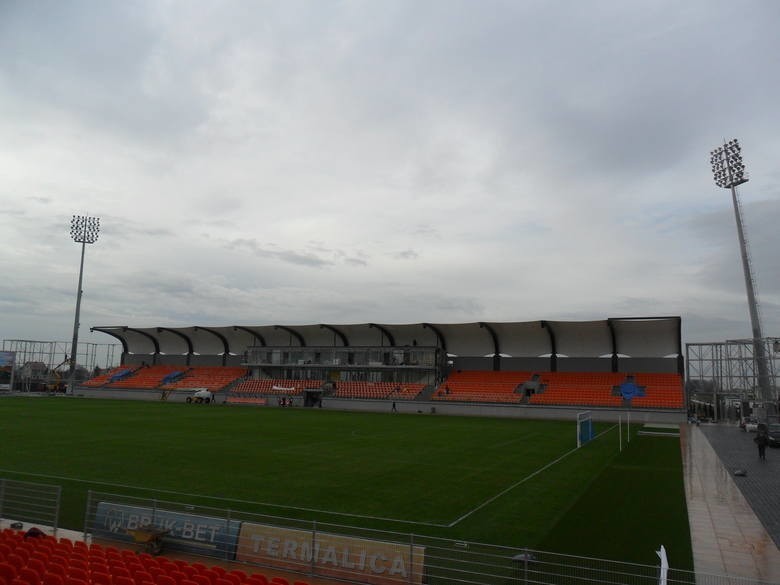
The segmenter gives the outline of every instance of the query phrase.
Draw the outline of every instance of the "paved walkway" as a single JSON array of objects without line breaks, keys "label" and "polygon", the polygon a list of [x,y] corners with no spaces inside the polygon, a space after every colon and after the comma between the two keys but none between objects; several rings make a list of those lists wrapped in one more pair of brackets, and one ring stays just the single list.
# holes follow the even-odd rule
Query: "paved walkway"
[{"label": "paved walkway", "polygon": [[[724,574],[780,584],[780,551],[776,543],[780,538],[780,450],[768,450],[766,462],[759,462],[752,434],[744,433],[735,426],[723,425],[682,425],[681,440],[684,476],[695,568],[697,573]],[[744,477],[734,477],[735,469],[744,469],[748,474]]]}]

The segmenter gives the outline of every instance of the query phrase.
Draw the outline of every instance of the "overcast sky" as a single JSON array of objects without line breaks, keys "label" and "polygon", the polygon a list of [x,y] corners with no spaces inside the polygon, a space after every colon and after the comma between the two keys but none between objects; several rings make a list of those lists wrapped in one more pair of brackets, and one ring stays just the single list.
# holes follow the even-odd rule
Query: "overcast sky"
[{"label": "overcast sky", "polygon": [[0,339],[71,340],[81,247],[68,237],[72,213],[101,217],[100,239],[86,251],[80,340],[109,344],[113,339],[88,328],[108,325],[153,326],[581,320],[631,316],[682,315],[685,341],[719,341],[752,335],[730,193],[713,185],[708,153],[724,139],[739,137],[751,181],[740,188],[766,336],[780,335],[780,33],[780,2],[764,1],[389,1],[53,1],[0,0],[0,269]]}]

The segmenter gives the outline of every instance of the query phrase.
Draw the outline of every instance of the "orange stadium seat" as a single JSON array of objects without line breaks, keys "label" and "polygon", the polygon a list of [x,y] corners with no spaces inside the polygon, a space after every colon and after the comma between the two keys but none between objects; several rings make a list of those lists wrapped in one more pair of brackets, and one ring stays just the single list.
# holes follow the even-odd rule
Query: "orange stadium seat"
[{"label": "orange stadium seat", "polygon": [[531,379],[531,372],[525,371],[496,371],[458,370],[450,374],[439,386],[433,396],[433,400],[480,402],[520,403],[524,397],[519,390],[523,383]]},{"label": "orange stadium seat", "polygon": [[90,387],[99,387],[109,383],[113,376],[122,372],[135,370],[137,366],[120,366],[111,369],[108,371],[83,382],[82,385]]},{"label": "orange stadium seat", "polygon": [[[614,388],[627,380],[627,373],[605,372],[535,372],[543,388],[529,396],[528,402],[533,405],[567,406],[620,407],[623,403],[623,396],[615,394]],[[486,371],[463,370],[451,373],[439,386],[432,396],[434,400],[474,402],[520,403],[524,398],[520,390],[524,382],[532,379],[534,372]],[[671,373],[655,374],[634,374],[635,383],[644,388],[645,395],[632,398],[632,406],[640,408],[683,408],[684,402],[682,379],[679,375]]]},{"label": "orange stadium seat", "polygon": [[186,369],[182,377],[174,382],[161,386],[162,389],[179,389],[206,388],[214,392],[221,390],[238,380],[246,377],[247,373],[246,368],[240,367],[193,367]]}]

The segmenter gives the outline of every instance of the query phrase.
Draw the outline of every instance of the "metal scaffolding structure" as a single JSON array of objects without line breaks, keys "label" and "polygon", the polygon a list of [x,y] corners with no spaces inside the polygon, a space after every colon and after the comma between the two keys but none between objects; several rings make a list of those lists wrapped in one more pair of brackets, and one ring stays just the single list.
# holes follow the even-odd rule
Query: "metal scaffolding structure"
[{"label": "metal scaffolding structure", "polygon": [[780,370],[780,338],[771,337],[758,340],[752,339],[728,340],[724,342],[700,343],[686,343],[686,377],[688,394],[691,399],[713,404],[726,400],[764,404],[770,412],[777,405]]},{"label": "metal scaffolding structure", "polygon": [[71,343],[62,341],[46,341],[7,339],[2,341],[2,351],[16,352],[15,363],[19,373],[17,380],[22,389],[29,389],[32,382],[37,382],[49,385],[58,382],[65,382],[69,374],[71,358],[78,368],[90,376],[97,366],[103,369],[118,366],[121,355],[121,345],[115,344],[79,343],[76,356],[71,355]]}]

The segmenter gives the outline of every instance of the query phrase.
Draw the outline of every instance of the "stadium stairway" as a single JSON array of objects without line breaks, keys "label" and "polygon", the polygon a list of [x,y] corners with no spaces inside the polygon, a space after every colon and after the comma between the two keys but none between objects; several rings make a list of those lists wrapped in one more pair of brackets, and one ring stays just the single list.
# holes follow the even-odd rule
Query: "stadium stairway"
[{"label": "stadium stairway", "polygon": [[430,384],[425,386],[421,392],[416,396],[415,400],[420,401],[428,401],[432,400],[433,395],[436,390],[436,385]]}]

